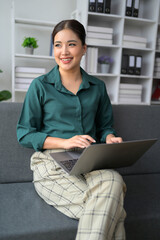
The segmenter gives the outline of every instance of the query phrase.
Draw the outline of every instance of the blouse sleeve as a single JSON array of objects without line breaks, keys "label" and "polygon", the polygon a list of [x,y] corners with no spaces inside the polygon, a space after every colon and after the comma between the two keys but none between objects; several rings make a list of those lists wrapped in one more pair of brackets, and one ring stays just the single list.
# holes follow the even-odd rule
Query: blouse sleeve
[{"label": "blouse sleeve", "polygon": [[106,136],[109,134],[117,135],[113,127],[113,118],[112,107],[110,101],[110,100],[107,93],[105,84],[103,82],[102,86],[101,93],[101,98],[99,104],[98,111],[96,117],[96,122],[97,136],[100,142],[106,142]]},{"label": "blouse sleeve", "polygon": [[48,134],[41,132],[42,122],[42,97],[43,99],[42,89],[40,85],[40,81],[36,79],[35,79],[30,86],[30,87],[26,95],[25,101],[24,102],[19,120],[17,126],[17,136],[19,143],[25,147],[32,148],[33,148],[37,151],[39,151],[43,149],[43,144]]}]

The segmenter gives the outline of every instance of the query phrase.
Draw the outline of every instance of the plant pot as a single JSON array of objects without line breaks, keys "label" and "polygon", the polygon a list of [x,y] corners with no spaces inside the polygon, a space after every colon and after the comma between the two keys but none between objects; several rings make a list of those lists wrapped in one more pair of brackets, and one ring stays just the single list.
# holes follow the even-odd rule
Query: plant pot
[{"label": "plant pot", "polygon": [[110,64],[100,64],[100,69],[101,73],[108,73],[109,71]]},{"label": "plant pot", "polygon": [[25,47],[25,54],[28,54],[33,55],[34,51],[34,48],[32,47]]}]

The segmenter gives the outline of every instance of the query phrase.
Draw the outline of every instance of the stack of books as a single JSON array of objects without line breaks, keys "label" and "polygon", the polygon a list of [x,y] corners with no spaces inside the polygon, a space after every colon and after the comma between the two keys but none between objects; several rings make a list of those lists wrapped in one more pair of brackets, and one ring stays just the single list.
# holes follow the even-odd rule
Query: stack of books
[{"label": "stack of books", "polygon": [[18,89],[22,89],[26,90],[30,87],[29,86],[33,80],[35,78],[39,77],[39,76],[44,74],[46,73],[46,69],[45,68],[25,67],[18,67],[18,65],[15,69],[15,88]]},{"label": "stack of books", "polygon": [[88,26],[87,29],[87,36],[86,43],[89,45],[94,45],[103,46],[112,45],[113,41],[113,28],[104,27],[92,26]]},{"label": "stack of books", "polygon": [[154,71],[154,76],[156,77],[160,77],[160,58],[157,57],[155,60]]},{"label": "stack of books", "polygon": [[142,85],[138,84],[130,84],[122,83],[121,85],[120,83],[119,98],[119,102],[122,103],[129,104],[134,103],[132,104],[137,103],[141,103],[142,99]]},{"label": "stack of books", "polygon": [[139,48],[146,48],[147,44],[147,39],[143,37],[134,36],[128,35],[124,35],[123,38],[123,45],[124,47]]},{"label": "stack of books", "polygon": [[86,61],[86,71],[89,73],[97,73],[97,66],[98,52],[98,48],[94,47],[89,47],[87,48]]},{"label": "stack of books", "polygon": [[157,36],[156,49],[159,50],[160,50],[160,38],[158,37]]}]

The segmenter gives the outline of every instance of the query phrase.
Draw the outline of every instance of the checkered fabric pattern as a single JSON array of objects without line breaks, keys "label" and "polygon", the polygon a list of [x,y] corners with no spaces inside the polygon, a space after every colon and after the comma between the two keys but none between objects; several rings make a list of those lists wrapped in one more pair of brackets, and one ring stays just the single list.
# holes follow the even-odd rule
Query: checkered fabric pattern
[{"label": "checkered fabric pattern", "polygon": [[37,192],[45,201],[66,215],[72,218],[79,219],[79,222],[76,240],[125,240],[124,220],[126,215],[123,204],[126,187],[121,176],[115,170],[100,170],[91,172],[78,177],[76,176],[71,176],[64,171],[53,159],[50,155],[51,152],[65,151],[63,150],[47,150],[43,152],[35,152],[31,158],[31,168],[33,172],[34,185]]}]

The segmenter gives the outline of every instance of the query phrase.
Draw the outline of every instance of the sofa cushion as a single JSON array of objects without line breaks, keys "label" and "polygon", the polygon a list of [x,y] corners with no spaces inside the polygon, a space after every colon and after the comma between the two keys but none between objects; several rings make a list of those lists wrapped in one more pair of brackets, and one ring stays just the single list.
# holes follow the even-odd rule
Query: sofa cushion
[{"label": "sofa cushion", "polygon": [[[68,218],[53,207],[45,203],[37,194],[32,183],[14,183],[12,184],[0,184],[0,191],[1,195],[0,202],[1,209],[0,220],[0,239],[11,240],[24,240],[28,239],[33,240],[59,240],[64,239],[71,240],[75,239],[78,223],[78,221]],[[127,193],[125,199],[125,207],[127,214],[125,224],[127,239],[132,240],[152,240],[150,239],[159,240],[160,238],[160,210],[159,206],[160,192],[159,184],[160,180],[160,175],[158,174],[137,175],[123,177],[127,187]]]},{"label": "sofa cushion", "polygon": [[114,122],[114,126],[119,136],[122,136],[123,140],[127,141],[132,140],[137,140],[151,138],[158,138],[158,140],[138,161],[138,162],[131,167],[124,168],[119,170],[121,174],[125,175],[129,174],[133,174],[156,173],[160,173],[160,163],[159,159],[160,153],[160,107],[155,105],[147,106],[123,105],[119,106],[113,105]]},{"label": "sofa cushion", "polygon": [[50,206],[41,199],[35,191],[32,183],[14,183],[12,184],[0,184],[0,191],[1,195],[0,200],[1,211],[0,218],[0,239],[11,240],[27,240],[25,239],[34,240],[56,240],[67,239],[74,240],[77,230],[78,221],[69,218],[58,211],[54,207]]},{"label": "sofa cushion", "polygon": [[125,226],[127,235],[126,239],[133,240],[143,240],[141,239],[150,240],[160,240],[160,220],[159,222],[160,216],[160,205],[159,201],[160,197],[160,189],[159,185],[160,181],[160,174],[146,174],[144,175],[138,175],[124,176],[124,180],[127,186],[127,191],[125,199],[125,208],[128,217],[126,219]]},{"label": "sofa cushion", "polygon": [[9,182],[15,182],[32,181],[32,173],[29,166],[30,162],[29,160],[31,155],[33,152],[33,150],[21,147],[17,141],[16,132],[16,127],[18,119],[19,118],[22,105],[21,103],[11,103],[3,102],[1,103],[0,104],[0,114],[1,112],[0,123],[1,127],[0,128],[0,183]]}]

